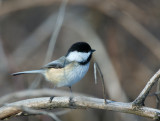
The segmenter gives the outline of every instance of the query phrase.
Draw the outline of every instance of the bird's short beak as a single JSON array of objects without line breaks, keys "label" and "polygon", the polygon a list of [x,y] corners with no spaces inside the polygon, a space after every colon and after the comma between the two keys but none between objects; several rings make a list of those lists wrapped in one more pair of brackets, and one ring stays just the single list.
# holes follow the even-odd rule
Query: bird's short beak
[{"label": "bird's short beak", "polygon": [[91,51],[92,53],[97,50],[92,49]]}]

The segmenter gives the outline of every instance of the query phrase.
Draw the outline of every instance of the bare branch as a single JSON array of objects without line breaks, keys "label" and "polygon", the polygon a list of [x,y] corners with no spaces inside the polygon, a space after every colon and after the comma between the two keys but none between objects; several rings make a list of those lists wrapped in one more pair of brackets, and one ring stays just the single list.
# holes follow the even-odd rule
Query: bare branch
[{"label": "bare branch", "polygon": [[[91,97],[81,96],[76,96],[72,98],[72,102],[70,101],[70,97],[55,97],[52,102],[53,103],[49,103],[49,97],[41,98],[37,98],[24,100],[13,103],[7,104],[7,106],[4,106],[0,108],[0,119],[4,119],[9,117],[12,116],[20,114],[23,111],[20,109],[12,106],[24,106],[36,109],[43,109],[62,108],[88,108],[103,109],[108,110],[117,111],[125,113],[135,114],[141,116],[150,118],[155,119],[160,119],[160,110],[155,109],[147,107],[142,106],[142,105],[146,98],[148,94],[152,87],[160,77],[160,69],[150,80],[137,98],[134,102],[130,103],[115,102],[110,100],[107,100],[108,103],[106,105],[103,101],[105,100]],[[67,95],[59,91],[55,91],[51,92],[50,90],[45,89],[43,90],[35,91],[35,92],[31,90],[27,91],[24,93],[20,92],[17,94],[11,94],[7,96],[1,98],[2,103],[3,102],[16,96],[23,97],[27,96],[48,95],[52,95],[53,93],[61,95]],[[70,95],[69,92],[68,95]]]},{"label": "bare branch", "polygon": [[[1,105],[8,102],[9,100],[14,99],[19,99],[27,97],[34,98],[32,97],[47,96],[70,96],[70,92],[62,91],[63,90],[48,89],[38,89],[34,90],[26,90],[18,92],[16,92],[0,97],[0,105]],[[85,96],[79,93],[72,93],[76,96]],[[49,102],[49,99],[48,100]]]},{"label": "bare branch", "polygon": [[[54,113],[48,112],[47,111],[43,111],[43,110],[36,110],[28,107],[24,107],[24,106],[15,106],[15,108],[18,108],[26,113],[29,113],[27,115],[30,115],[31,114],[31,115],[46,115],[52,118],[53,120],[55,120],[55,121],[61,121]],[[14,105],[12,105],[14,107]],[[22,113],[23,114],[23,113]],[[26,115],[26,114],[25,115]]]},{"label": "bare branch", "polygon": [[142,91],[137,98],[133,101],[133,105],[143,105],[145,100],[149,93],[153,85],[157,82],[160,77],[160,71],[159,69],[150,80]]},{"label": "bare branch", "polygon": [[11,105],[18,106],[23,106],[32,108],[37,109],[44,109],[63,108],[72,108],[74,107],[76,109],[81,108],[85,109],[88,108],[101,109],[108,110],[117,111],[125,113],[135,114],[141,116],[150,118],[154,119],[158,119],[160,115],[160,110],[155,109],[147,107],[136,107],[136,108],[132,106],[132,103],[128,103],[116,102],[109,100],[107,100],[108,104],[104,104],[104,100],[102,99],[87,97],[73,97],[72,103],[74,103],[71,106],[70,97],[55,97],[51,103],[48,102],[49,97],[45,97],[43,98],[37,98],[24,100],[9,104],[6,106],[0,108],[0,119],[4,119],[22,112],[23,111],[18,108],[14,107]]}]

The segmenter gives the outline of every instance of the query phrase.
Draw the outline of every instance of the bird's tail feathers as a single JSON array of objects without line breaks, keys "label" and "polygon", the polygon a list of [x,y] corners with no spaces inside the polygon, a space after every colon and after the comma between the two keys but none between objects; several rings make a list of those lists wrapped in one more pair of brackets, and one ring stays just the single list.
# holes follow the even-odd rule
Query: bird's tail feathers
[{"label": "bird's tail feathers", "polygon": [[33,70],[29,71],[26,71],[13,73],[10,75],[15,76],[23,74],[34,74],[39,73],[43,74],[44,72],[44,70]]}]

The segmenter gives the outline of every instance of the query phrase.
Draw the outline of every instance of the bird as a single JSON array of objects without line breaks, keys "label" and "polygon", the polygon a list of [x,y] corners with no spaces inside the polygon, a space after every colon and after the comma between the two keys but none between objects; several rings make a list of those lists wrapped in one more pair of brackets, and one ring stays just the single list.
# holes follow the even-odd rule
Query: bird
[{"label": "bird", "polygon": [[[60,58],[49,63],[40,68],[41,69],[35,70],[25,71],[13,73],[10,75],[15,76],[23,74],[42,74],[45,78],[48,81],[52,83],[53,83],[54,87],[62,87],[64,86],[69,87],[70,90],[72,94],[72,91],[71,86],[81,80],[86,74],[89,68],[91,57],[92,59],[92,55],[95,50],[91,48],[91,46],[86,42],[77,42],[73,44],[72,45],[68,50],[65,56],[60,57]],[[53,96],[49,98],[51,103],[53,101],[51,100],[55,97]]]}]

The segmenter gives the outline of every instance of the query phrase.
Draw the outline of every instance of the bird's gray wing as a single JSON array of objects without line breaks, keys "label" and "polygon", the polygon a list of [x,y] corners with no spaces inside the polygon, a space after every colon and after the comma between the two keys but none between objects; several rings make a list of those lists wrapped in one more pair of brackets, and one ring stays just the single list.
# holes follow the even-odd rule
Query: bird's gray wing
[{"label": "bird's gray wing", "polygon": [[70,62],[65,58],[67,57],[63,56],[62,57],[45,65],[41,68],[63,68],[64,66],[69,64]]}]

